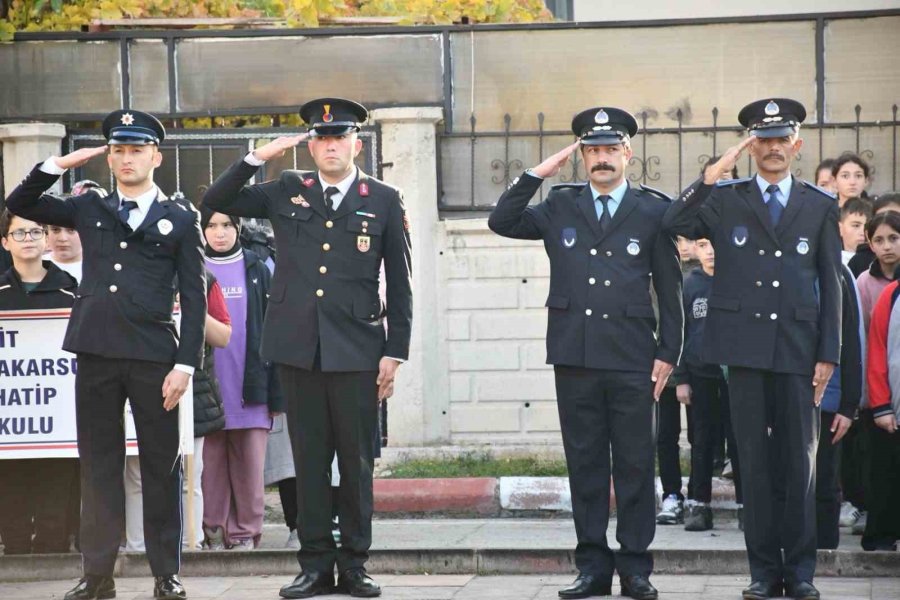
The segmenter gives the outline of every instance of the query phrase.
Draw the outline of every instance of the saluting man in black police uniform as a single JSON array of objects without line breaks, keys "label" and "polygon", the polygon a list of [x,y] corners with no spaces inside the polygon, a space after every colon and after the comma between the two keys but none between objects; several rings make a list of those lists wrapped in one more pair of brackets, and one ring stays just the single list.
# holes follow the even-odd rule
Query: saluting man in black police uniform
[{"label": "saluting man in black police uniform", "polygon": [[[309,126],[309,134],[280,138],[254,151],[225,171],[207,191],[204,205],[223,214],[271,219],[278,249],[278,260],[264,326],[262,352],[264,360],[277,362],[284,392],[297,477],[300,576],[280,590],[284,598],[305,598],[335,590],[334,569],[337,563],[339,590],[360,597],[380,596],[380,588],[368,577],[364,567],[371,543],[373,446],[372,433],[376,426],[378,402],[392,395],[395,370],[408,356],[412,310],[410,237],[401,192],[362,172],[352,162],[363,146],[357,131],[369,116],[365,107],[348,100],[324,97],[301,106],[300,115]],[[262,163],[307,139],[318,172],[283,171],[278,179],[257,185],[243,186]],[[341,476],[338,506],[342,546],[337,550],[332,534],[329,468],[336,449]],[[379,300],[379,269],[383,261],[386,278],[386,309]],[[388,318],[387,338],[382,318]]]},{"label": "saluting man in black police uniform", "polygon": [[[623,594],[642,599],[655,599],[658,593],[648,581],[654,563],[647,549],[655,534],[654,443],[653,408],[680,354],[682,342],[681,272],[674,240],[661,232],[661,222],[671,200],[651,188],[632,188],[623,175],[632,153],[630,139],[639,129],[633,116],[623,110],[599,106],[576,115],[571,125],[579,141],[527,171],[502,195],[488,222],[491,230],[508,238],[542,239],[551,264],[546,362],[554,365],[559,412],[572,492],[573,512],[578,540],[575,556],[579,576],[571,586],[558,592],[563,599],[609,594],[614,570],[620,574]],[[580,145],[589,184],[554,186],[545,201],[532,207],[527,205],[545,178],[555,175]],[[614,555],[606,540],[609,512],[610,448],[618,511],[617,539],[622,547]],[[651,285],[659,298],[660,326],[659,340],[651,297]]]},{"label": "saluting man in black police uniform", "polygon": [[[840,353],[841,301],[840,248],[837,204],[829,194],[791,176],[790,165],[802,145],[798,130],[807,113],[801,103],[780,97],[756,101],[741,109],[738,119],[751,135],[730,149],[674,202],[665,218],[668,231],[693,239],[708,237],[716,248],[716,267],[702,352],[704,361],[728,365],[731,415],[744,481],[745,536],[752,581],[742,597],[755,600],[785,594],[802,599],[820,598],[812,582],[816,566],[815,465],[820,416],[818,407]],[[751,178],[718,182],[723,173],[729,172],[746,148],[754,158],[759,172]],[[784,510],[776,510],[772,484],[785,490]],[[782,472],[783,481],[772,482],[777,472]]]},{"label": "saluting man in black police uniform", "polygon": [[[52,157],[36,167],[6,200],[12,213],[43,223],[77,229],[84,249],[84,272],[62,348],[77,354],[76,413],[82,484],[81,545],[84,579],[66,595],[66,600],[83,600],[115,597],[113,574],[124,517],[124,401],[129,398],[137,433],[143,484],[145,544],[154,579],[154,597],[170,599],[187,597],[177,575],[180,569],[182,464],[179,448],[178,404],[196,367],[201,364],[206,308],[203,253],[198,213],[168,199],[153,182],[153,171],[163,160],[158,147],[166,132],[154,116],[134,110],[119,110],[108,115],[101,125],[109,147],[107,161],[117,183],[117,191],[105,197],[93,190],[64,200],[45,193],[67,169],[78,167],[106,151],[107,146],[79,150],[62,157]],[[176,274],[181,308],[180,339],[172,316]]]}]

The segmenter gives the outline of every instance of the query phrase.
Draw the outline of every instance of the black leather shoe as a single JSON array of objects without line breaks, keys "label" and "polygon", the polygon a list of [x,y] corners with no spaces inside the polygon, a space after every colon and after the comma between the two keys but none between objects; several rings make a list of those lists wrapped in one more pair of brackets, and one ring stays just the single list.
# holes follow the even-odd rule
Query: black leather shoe
[{"label": "black leather shoe", "polygon": [[187,598],[186,592],[178,576],[178,575],[159,576],[155,577],[154,588],[154,598],[162,600],[181,600]]},{"label": "black leather shoe", "polygon": [[629,575],[625,576],[620,576],[621,590],[622,595],[631,597],[636,600],[656,600],[658,597],[658,592],[652,585],[647,577],[640,575]]},{"label": "black leather shoe", "polygon": [[114,581],[112,577],[92,575],[85,575],[73,589],[66,593],[64,600],[96,600],[111,599],[116,597],[116,590]]},{"label": "black leather shoe", "polygon": [[756,580],[751,582],[750,586],[742,591],[742,598],[745,600],[768,600],[769,598],[782,596],[783,585],[779,582],[775,583],[761,580]]},{"label": "black leather shoe", "polygon": [[609,578],[602,578],[598,576],[587,574],[579,574],[573,583],[569,586],[558,591],[559,597],[567,600],[588,598],[592,596],[606,596],[611,595],[611,583]]},{"label": "black leather shoe", "polygon": [[361,597],[366,598],[373,597],[377,597],[381,595],[381,588],[372,578],[368,576],[364,568],[358,568],[345,571],[339,575],[337,590],[342,593],[347,593],[353,597]]},{"label": "black leather shoe", "polygon": [[280,596],[283,598],[295,599],[304,598],[309,598],[314,596],[332,594],[335,590],[333,573],[327,572],[301,572],[292,583],[284,586],[280,590]]},{"label": "black leather shoe", "polygon": [[820,600],[820,592],[815,588],[811,582],[800,582],[789,586],[786,590],[786,595],[795,599],[796,600]]}]

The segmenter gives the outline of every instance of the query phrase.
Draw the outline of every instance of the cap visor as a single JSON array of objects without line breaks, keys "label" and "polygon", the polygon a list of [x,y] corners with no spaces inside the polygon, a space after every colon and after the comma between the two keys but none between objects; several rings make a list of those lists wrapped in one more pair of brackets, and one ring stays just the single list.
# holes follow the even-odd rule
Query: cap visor
[{"label": "cap visor", "polygon": [[752,130],[751,134],[761,138],[774,138],[787,137],[792,135],[798,130],[790,126],[776,126],[778,127],[761,128]]},{"label": "cap visor", "polygon": [[582,145],[593,146],[622,144],[628,139],[627,137],[614,135],[605,135],[601,136],[595,136],[585,137],[580,140]]}]

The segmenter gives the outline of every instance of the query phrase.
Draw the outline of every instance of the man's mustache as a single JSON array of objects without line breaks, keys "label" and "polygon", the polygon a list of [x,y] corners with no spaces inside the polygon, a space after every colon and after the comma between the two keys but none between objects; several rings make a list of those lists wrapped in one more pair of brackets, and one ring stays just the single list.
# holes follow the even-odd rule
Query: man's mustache
[{"label": "man's mustache", "polygon": [[604,170],[615,172],[615,168],[611,165],[607,163],[598,163],[591,168],[591,172],[599,171]]},{"label": "man's mustache", "polygon": [[765,155],[764,159],[771,159],[784,160],[784,158],[782,155],[775,153],[772,153]]}]

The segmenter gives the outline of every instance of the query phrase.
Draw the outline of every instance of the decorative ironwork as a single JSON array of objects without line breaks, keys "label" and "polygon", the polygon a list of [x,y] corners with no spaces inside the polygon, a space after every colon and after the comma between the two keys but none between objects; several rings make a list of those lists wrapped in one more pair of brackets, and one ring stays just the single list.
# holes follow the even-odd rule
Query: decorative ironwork
[{"label": "decorative ironwork", "polygon": [[[541,112],[536,115],[537,128],[532,130],[515,130],[510,114],[504,114],[502,129],[493,131],[476,131],[477,118],[473,113],[469,120],[469,131],[456,133],[452,131],[440,134],[441,139],[466,138],[469,144],[469,202],[465,204],[442,202],[440,207],[445,210],[488,210],[492,204],[476,201],[480,190],[482,198],[489,187],[494,187],[488,199],[496,199],[517,173],[530,164],[530,159],[515,155],[511,145],[512,138],[524,138],[536,144],[538,163],[544,160],[546,138],[572,136],[569,130],[545,130],[545,114]],[[685,172],[685,137],[701,135],[709,139],[709,151],[696,155],[696,164],[690,158],[688,164],[703,165],[721,152],[720,134],[742,135],[744,131],[741,126],[721,126],[719,121],[720,111],[715,107],[711,108],[712,126],[693,127],[685,125],[685,112],[679,108],[673,113],[674,127],[650,127],[651,111],[643,110],[636,114],[641,125],[639,133],[632,141],[633,155],[629,162],[628,181],[635,183],[663,182],[663,173],[668,173],[666,180],[673,188],[677,180],[677,189],[666,190],[675,194],[685,186],[684,175],[691,180],[696,176]],[[873,150],[861,147],[861,135],[863,131],[883,132],[891,136],[890,187],[896,190],[898,166],[898,107],[895,103],[891,108],[891,121],[862,121],[863,108],[857,104],[855,108],[855,120],[848,122],[809,124],[803,126],[806,137],[813,138],[805,148],[813,148],[817,140],[820,160],[825,132],[835,130],[851,130],[856,153],[868,161],[875,173],[876,154]],[[563,183],[575,183],[586,179],[580,152],[575,151],[554,180]],[[475,148],[478,141],[499,138],[502,142],[502,155],[485,162],[476,159]],[[675,150],[665,156],[653,151],[654,141],[660,136],[674,136],[676,140]],[[814,167],[801,163],[805,156],[798,153],[792,174],[799,178]],[[740,175],[749,175],[755,170],[752,156],[748,154]],[[534,201],[542,201],[547,190],[542,190]],[[490,169],[489,181],[484,171],[488,165]]]}]

